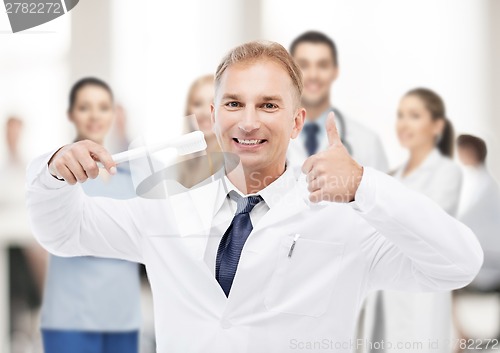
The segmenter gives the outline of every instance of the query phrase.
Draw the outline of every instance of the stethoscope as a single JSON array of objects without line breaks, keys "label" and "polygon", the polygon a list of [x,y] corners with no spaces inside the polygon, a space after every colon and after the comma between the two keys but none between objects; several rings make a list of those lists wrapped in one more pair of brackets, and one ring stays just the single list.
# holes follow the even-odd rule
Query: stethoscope
[{"label": "stethoscope", "polygon": [[342,113],[337,109],[332,107],[330,111],[334,112],[336,118],[337,128],[338,129],[342,144],[343,144],[349,153],[351,156],[352,154],[352,149],[351,145],[347,142],[347,136],[346,125],[344,117]]}]

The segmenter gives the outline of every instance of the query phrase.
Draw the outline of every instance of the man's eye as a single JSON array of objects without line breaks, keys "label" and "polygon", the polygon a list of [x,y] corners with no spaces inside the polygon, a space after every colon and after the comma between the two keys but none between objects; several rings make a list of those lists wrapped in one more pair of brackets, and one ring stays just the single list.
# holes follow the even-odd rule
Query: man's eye
[{"label": "man's eye", "polygon": [[263,105],[263,109],[264,108],[268,110],[273,110],[278,108],[279,107],[275,104],[271,103],[266,103]]},{"label": "man's eye", "polygon": [[236,108],[240,107],[240,103],[238,102],[230,102],[226,103],[226,106],[230,108]]}]

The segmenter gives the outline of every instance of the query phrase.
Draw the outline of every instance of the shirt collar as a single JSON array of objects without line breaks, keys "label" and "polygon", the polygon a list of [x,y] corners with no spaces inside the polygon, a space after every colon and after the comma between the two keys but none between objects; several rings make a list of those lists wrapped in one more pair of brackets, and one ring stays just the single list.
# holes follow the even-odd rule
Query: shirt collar
[{"label": "shirt collar", "polygon": [[[257,194],[261,196],[270,209],[280,202],[287,192],[294,188],[296,183],[296,179],[291,168],[286,168],[283,174],[259,192]],[[216,198],[214,210],[214,215],[219,211],[228,196],[234,200],[238,197],[242,197],[251,196],[256,194],[251,194],[245,195],[234,186],[222,169],[220,176],[219,189]]]}]

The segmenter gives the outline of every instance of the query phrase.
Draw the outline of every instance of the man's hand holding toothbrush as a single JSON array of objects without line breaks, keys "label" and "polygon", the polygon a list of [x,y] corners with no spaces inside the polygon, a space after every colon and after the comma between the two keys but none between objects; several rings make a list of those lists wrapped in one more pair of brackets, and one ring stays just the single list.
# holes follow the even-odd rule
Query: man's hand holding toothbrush
[{"label": "man's hand holding toothbrush", "polygon": [[110,174],[114,175],[116,172],[116,164],[111,155],[102,145],[89,140],[83,140],[64,146],[56,152],[48,162],[49,171],[55,177],[59,179],[63,179],[72,186],[78,182],[83,183],[89,178],[94,179],[99,175],[99,167],[97,162],[100,162]]},{"label": "man's hand holding toothbrush", "polygon": [[72,185],[78,182],[83,183],[89,178],[94,179],[99,175],[99,168],[103,167],[112,175],[116,174],[116,164],[140,158],[158,151],[168,148],[175,148],[179,155],[185,155],[205,150],[207,146],[205,141],[203,132],[199,131],[192,132],[170,140],[136,148],[112,155],[101,145],[89,140],[83,140],[64,146],[55,153],[48,162],[49,171],[55,178],[62,179]]}]

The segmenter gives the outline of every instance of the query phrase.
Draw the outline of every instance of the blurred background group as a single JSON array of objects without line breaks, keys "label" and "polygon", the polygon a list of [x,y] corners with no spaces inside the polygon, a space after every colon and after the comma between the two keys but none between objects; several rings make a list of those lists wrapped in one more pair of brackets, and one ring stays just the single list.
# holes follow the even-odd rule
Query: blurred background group
[{"label": "blurred background group", "polygon": [[[0,147],[0,351],[15,353],[43,352],[46,342],[57,342],[60,330],[127,334],[129,345],[142,353],[155,352],[152,299],[144,269],[139,265],[116,261],[64,260],[47,254],[34,240],[26,218],[24,200],[24,172],[29,159],[78,139],[89,138],[105,145],[112,152],[124,151],[138,135],[152,129],[168,138],[193,129],[183,117],[195,113],[198,128],[204,132],[210,152],[220,151],[210,126],[210,104],[213,99],[213,72],[226,50],[249,40],[265,39],[279,42],[289,49],[303,71],[305,85],[303,103],[308,112],[306,128],[290,147],[289,159],[292,166],[322,148],[325,113],[334,109],[343,142],[358,161],[393,175],[407,185],[431,198],[475,231],[485,251],[485,262],[480,274],[470,286],[454,293],[412,295],[393,292],[375,293],[368,298],[358,322],[357,337],[375,340],[406,340],[412,337],[471,339],[474,346],[453,344],[450,349],[437,352],[473,351],[478,343],[500,338],[500,154],[500,71],[500,13],[499,0],[366,0],[353,2],[341,0],[290,1],[274,0],[189,0],[178,2],[115,0],[82,0],[72,12],[33,30],[11,35],[6,15],[0,15],[0,131],[3,137]],[[110,181],[108,175],[100,175],[101,184],[92,185],[85,191],[91,194]],[[79,313],[65,295],[87,304]],[[128,168],[123,167],[121,189],[127,187]],[[103,272],[109,273],[96,284],[88,284]],[[93,292],[106,287],[111,288],[103,295]],[[81,315],[91,316],[95,316],[82,322]]]}]

